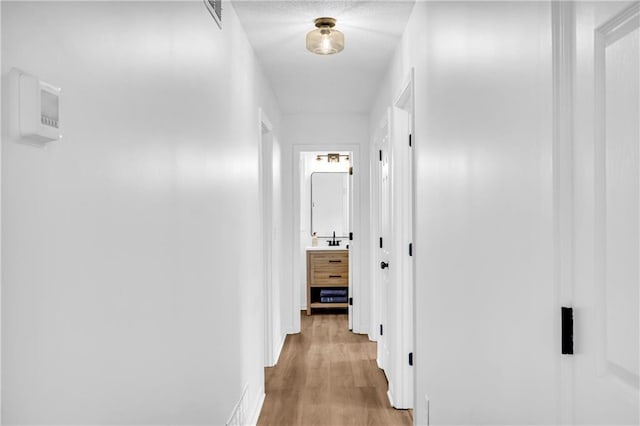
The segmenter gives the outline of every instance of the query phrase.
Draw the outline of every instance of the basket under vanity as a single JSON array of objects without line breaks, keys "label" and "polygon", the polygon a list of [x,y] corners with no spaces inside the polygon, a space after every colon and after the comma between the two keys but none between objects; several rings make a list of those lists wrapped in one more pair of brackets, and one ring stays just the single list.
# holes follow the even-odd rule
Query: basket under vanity
[{"label": "basket under vanity", "polygon": [[[307,315],[311,315],[313,309],[325,309],[348,308],[349,278],[349,251],[345,249],[325,248],[317,248],[308,248],[306,253],[307,267]],[[333,295],[321,297],[323,291]],[[334,300],[340,300],[338,303]]]}]

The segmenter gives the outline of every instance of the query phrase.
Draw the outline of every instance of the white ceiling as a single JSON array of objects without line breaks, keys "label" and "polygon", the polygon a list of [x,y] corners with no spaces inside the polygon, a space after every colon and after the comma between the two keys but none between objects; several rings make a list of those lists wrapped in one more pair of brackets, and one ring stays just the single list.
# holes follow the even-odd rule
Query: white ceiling
[{"label": "white ceiling", "polygon": [[[414,2],[406,0],[366,1],[347,0],[341,1],[269,1],[234,0],[233,5],[239,18],[274,90],[283,113],[287,114],[306,113],[368,113],[377,92],[377,88],[384,79],[390,60],[404,30]],[[313,21],[322,15],[337,18],[336,28],[345,34],[345,48],[340,54],[326,56],[314,55],[305,49],[305,34],[315,28]]]}]

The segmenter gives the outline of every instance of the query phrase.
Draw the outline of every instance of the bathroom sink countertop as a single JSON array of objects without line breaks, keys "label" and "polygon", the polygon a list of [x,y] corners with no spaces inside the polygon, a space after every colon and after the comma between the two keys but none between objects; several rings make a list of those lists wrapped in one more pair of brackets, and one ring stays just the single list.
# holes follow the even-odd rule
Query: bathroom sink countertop
[{"label": "bathroom sink countertop", "polygon": [[310,246],[306,247],[306,250],[347,250],[346,246],[341,245],[339,246],[322,246],[318,245],[320,246],[314,247]]}]

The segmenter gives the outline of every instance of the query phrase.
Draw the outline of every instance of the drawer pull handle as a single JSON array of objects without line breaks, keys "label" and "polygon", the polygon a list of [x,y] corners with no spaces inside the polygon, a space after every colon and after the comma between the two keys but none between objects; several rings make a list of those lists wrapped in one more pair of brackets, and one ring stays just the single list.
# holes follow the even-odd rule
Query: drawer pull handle
[{"label": "drawer pull handle", "polygon": [[329,275],[329,278],[340,278],[343,276],[341,275]]},{"label": "drawer pull handle", "polygon": [[329,260],[329,263],[340,263],[343,261],[339,260]]}]

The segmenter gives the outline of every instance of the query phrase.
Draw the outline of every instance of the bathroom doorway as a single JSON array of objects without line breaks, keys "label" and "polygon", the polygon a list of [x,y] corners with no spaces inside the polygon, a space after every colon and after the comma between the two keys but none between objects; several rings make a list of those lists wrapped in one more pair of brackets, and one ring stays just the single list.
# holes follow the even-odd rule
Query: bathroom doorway
[{"label": "bathroom doorway", "polygon": [[[360,253],[358,239],[360,228],[359,217],[360,213],[358,167],[358,146],[342,145],[344,146],[294,146],[294,165],[293,188],[294,210],[293,237],[294,263],[293,268],[294,280],[293,303],[297,310],[295,329],[300,332],[300,311],[315,313],[324,312],[323,308],[329,308],[334,300],[339,300],[336,306],[347,308],[349,329],[355,332],[360,332],[358,297],[360,293]],[[308,287],[307,260],[310,249],[316,249],[310,251],[323,251],[320,257],[324,259],[330,251],[335,254],[348,251],[348,282],[344,288],[332,281],[343,279],[344,272],[326,273],[327,277],[317,276],[330,288],[320,289],[318,284],[313,290]],[[337,258],[329,261],[344,265],[343,260]],[[319,291],[328,291],[332,293],[328,298]],[[343,289],[347,291],[340,294],[334,293]]]}]

